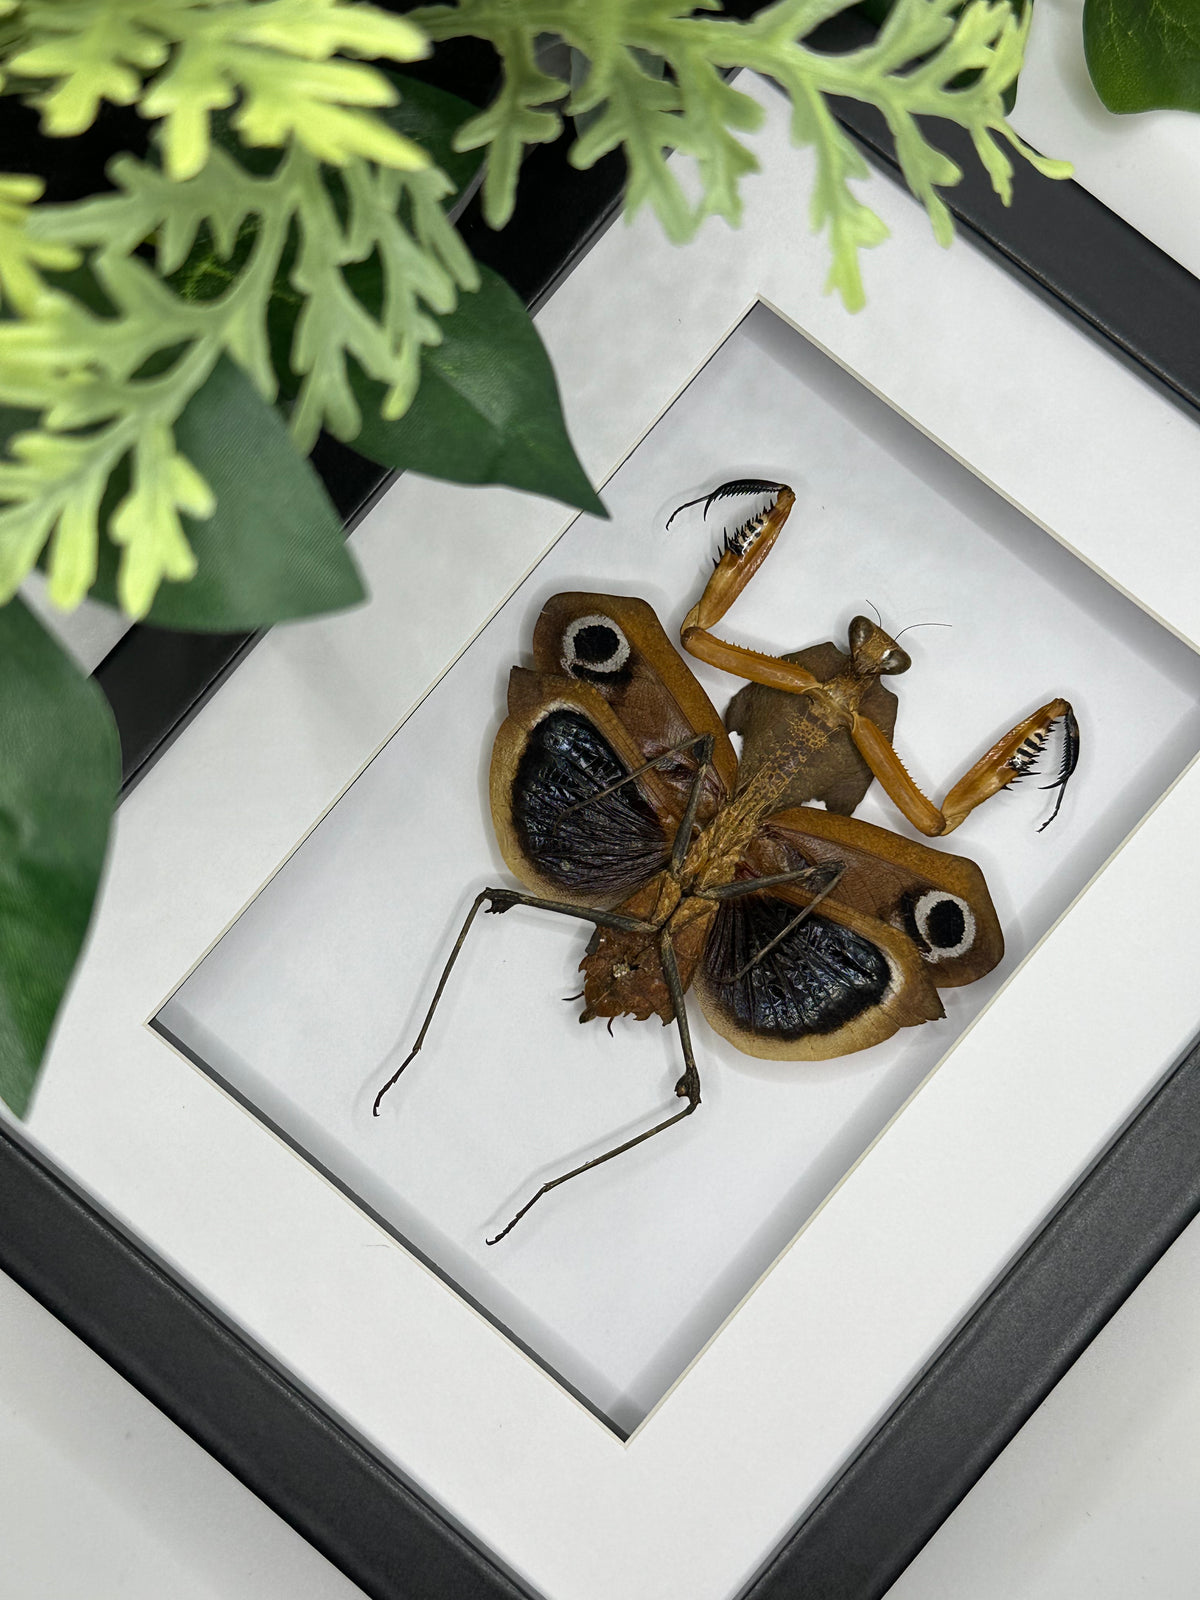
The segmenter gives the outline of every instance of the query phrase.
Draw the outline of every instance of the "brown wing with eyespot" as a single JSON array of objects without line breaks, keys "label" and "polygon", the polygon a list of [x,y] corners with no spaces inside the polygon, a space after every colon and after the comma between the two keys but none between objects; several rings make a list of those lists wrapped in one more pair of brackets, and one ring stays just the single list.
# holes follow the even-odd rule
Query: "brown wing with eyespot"
[{"label": "brown wing with eyespot", "polygon": [[777,858],[780,847],[788,858],[797,853],[813,864],[835,859],[846,868],[831,896],[836,903],[876,918],[907,936],[917,948],[937,988],[967,985],[989,973],[1004,956],[1003,934],[981,869],[972,861],[857,819],[806,807],[778,811],[768,819],[750,848],[756,871]]},{"label": "brown wing with eyespot", "polygon": [[[736,782],[737,760],[717,713],[645,602],[627,597],[572,593],[554,596],[543,609],[534,630],[534,669],[513,668],[509,686],[509,715],[499,731],[493,751],[490,785],[492,814],[502,853],[513,874],[541,894],[593,906],[613,906],[664,867],[697,769],[697,755],[686,747],[704,733],[713,737],[713,766],[700,802],[699,821],[710,818]],[[660,756],[664,760],[628,784],[621,781]]]},{"label": "brown wing with eyespot", "polygon": [[721,905],[694,985],[713,1028],[749,1054],[780,1059],[826,1059],[869,1047],[905,1027],[943,1015],[936,989],[970,983],[992,969],[1003,956],[1003,938],[981,870],[973,863],[861,821],[810,808],[795,808],[772,814],[748,849],[740,871],[746,877],[769,876],[804,864],[839,863],[843,873],[821,906],[789,934],[785,930],[811,897],[788,886]]},{"label": "brown wing with eyespot", "polygon": [[[713,735],[713,764],[725,795],[733,791],[739,766],[723,722],[681,654],[670,641],[650,604],[635,597],[573,592],[556,595],[545,604],[533,631],[534,668],[592,686],[612,708],[647,761],[703,733]],[[684,800],[690,785],[690,776],[681,783]]]}]

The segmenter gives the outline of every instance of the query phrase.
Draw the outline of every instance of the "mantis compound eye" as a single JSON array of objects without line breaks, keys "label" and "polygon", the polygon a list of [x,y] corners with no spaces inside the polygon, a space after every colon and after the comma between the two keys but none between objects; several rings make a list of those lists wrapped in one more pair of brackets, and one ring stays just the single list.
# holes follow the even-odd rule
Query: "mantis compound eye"
[{"label": "mantis compound eye", "polygon": [[885,652],[879,663],[879,670],[882,675],[892,675],[906,672],[911,667],[911,660],[906,651],[896,645]]},{"label": "mantis compound eye", "polygon": [[630,646],[625,634],[613,620],[601,614],[592,614],[577,618],[568,625],[562,639],[561,662],[565,671],[572,676],[593,681],[611,680],[621,675],[629,662]]},{"label": "mantis compound eye", "polygon": [[849,627],[848,635],[851,652],[855,654],[862,650],[872,636],[877,630],[877,625],[868,618],[862,615],[856,615],[852,620]]}]

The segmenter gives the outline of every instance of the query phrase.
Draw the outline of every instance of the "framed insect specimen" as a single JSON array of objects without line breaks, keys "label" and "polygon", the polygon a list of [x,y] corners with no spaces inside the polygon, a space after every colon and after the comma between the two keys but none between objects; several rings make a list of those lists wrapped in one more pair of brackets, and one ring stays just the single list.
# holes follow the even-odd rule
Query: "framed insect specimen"
[{"label": "framed insect specimen", "polygon": [[[983,875],[972,861],[925,846],[851,817],[876,777],[905,818],[927,835],[949,834],[981,803],[1032,773],[1056,725],[1064,730],[1052,822],[1079,757],[1079,728],[1071,705],[1057,696],[1020,720],[956,782],[938,808],[915,785],[891,745],[898,699],[880,680],[907,672],[912,660],[882,626],[861,615],[851,620],[847,650],[825,642],[777,659],[720,639],[711,632],[769,554],[795,503],[790,485],[732,479],[704,497],[704,510],[731,497],[767,497],[767,503],[727,535],[704,593],[683,622],[682,642],[691,655],[751,680],[732,700],[724,724],[649,606],[636,598],[589,593],[555,594],[534,627],[534,667],[511,670],[507,718],[495,739],[490,784],[492,817],[506,862],[532,893],[485,887],[471,906],[412,1050],[375,1098],[373,1113],[421,1049],[456,960],[481,908],[499,915],[520,904],[585,920],[596,929],[585,953],[582,1021],[629,1016],[677,1025],[684,1070],[674,1089],[684,1108],[542,1185],[489,1244],[499,1243],[543,1195],[676,1125],[701,1105],[701,1084],[684,997],[693,984],[710,1025],[748,1055],[809,1062],[863,1050],[906,1028],[944,1016],[937,990],[969,984],[993,969],[1003,954],[1003,936]],[[740,762],[728,734],[742,735]]]},{"label": "framed insect specimen", "polygon": [[[557,543],[180,988],[155,1023],[366,1205],[615,1428],[634,1429],[925,1079],[919,1102],[934,1100],[965,1035],[1111,848],[1127,815],[1169,780],[1170,729],[1188,715],[1176,650],[1158,666],[1145,658],[1157,635],[1138,612],[1109,618],[1075,561],[762,307],[738,327],[642,448],[606,486],[612,524],[581,519]],[[539,672],[578,705],[586,685],[611,746],[616,711],[597,684],[565,670],[562,658],[591,650],[594,668],[612,659],[612,640],[576,627],[567,653],[549,621],[564,594],[595,597],[554,626],[612,613],[607,596],[638,597],[615,618],[627,642],[658,639],[651,722],[680,701],[710,708],[689,720],[681,711],[648,745],[620,743],[625,772],[660,757],[649,777],[665,808],[654,860],[669,859],[697,751],[682,748],[709,730],[725,778],[715,766],[698,804],[707,819],[740,744],[741,775],[813,705],[813,696],[756,685],[688,650],[680,638],[691,603],[708,589],[715,549],[748,521],[771,519],[776,489],[675,509],[718,483],[705,443],[722,424],[726,459],[796,498],[760,566],[708,635],[746,642],[763,659],[796,646],[817,651],[814,677],[846,655],[855,615],[884,628],[914,665],[906,673],[880,673],[858,712],[883,732],[892,728],[889,695],[899,698],[895,745],[915,783],[938,802],[983,749],[1056,691],[1075,705],[1086,740],[1079,776],[1052,827],[1053,798],[1030,786],[1055,780],[1058,734],[1038,763],[1046,771],[979,805],[946,838],[924,835],[897,808],[848,737],[824,755],[805,749],[809,802],[802,787],[775,809],[801,806],[810,831],[831,830],[974,863],[1002,931],[1004,957],[972,982],[938,988],[900,910],[884,928],[885,948],[905,952],[916,1016],[945,1009],[945,1020],[898,1027],[870,1048],[794,1060],[746,1052],[704,1016],[704,971],[678,958],[701,1104],[660,1135],[638,1138],[692,1102],[671,1099],[686,1068],[676,1023],[638,1021],[635,1011],[579,1026],[578,968],[594,924],[517,904],[502,918],[480,907],[419,1055],[371,1117],[381,1087],[410,1052],[473,898],[483,888],[507,887],[560,903],[576,894],[545,878],[510,877],[495,820],[491,746],[509,710],[509,690],[536,704]],[[640,1141],[557,1190],[494,1249],[494,1239],[541,1186],[625,1143]],[[672,1238],[646,1225],[675,1205],[698,1220]],[[572,852],[586,851],[584,809],[565,818]],[[848,818],[826,808],[856,799],[853,787],[839,794],[837,774],[844,765],[861,791]],[[577,896],[593,909],[620,914],[621,891]],[[518,765],[530,718],[509,725]],[[733,734],[717,714],[740,692]],[[784,902],[792,918],[804,910],[802,887]],[[890,1029],[896,1005],[869,1019]],[[756,984],[779,947],[749,973]],[[969,906],[974,888],[947,887]]]},{"label": "framed insect specimen", "polygon": [[[123,846],[93,953],[49,1071],[33,1134],[332,1416],[507,1571],[499,1589],[581,1600],[622,1592],[717,1600],[752,1592],[765,1563],[1169,1068],[1195,1023],[1192,856],[1195,796],[1192,655],[1196,601],[1179,579],[1193,545],[1195,458],[1178,415],[1044,303],[968,248],[941,253],[901,197],[880,199],[904,282],[872,258],[870,318],[849,319],[816,291],[822,269],[793,203],[787,124],[768,107],[763,174],[741,236],[706,227],[695,277],[638,225],[605,234],[543,315],[581,453],[603,489],[611,524],[572,524],[532,499],[400,480],[354,537],[375,598],[362,613],[311,629],[273,631],[122,808]],[[953,629],[906,634],[897,748],[925,794],[972,763],[984,741],[1057,691],[1076,706],[1086,749],[1059,818],[1048,830],[1030,781],[978,808],[945,844],[982,868],[1008,948],[991,975],[939,993],[948,1021],[903,1028],[870,1051],[804,1064],[744,1055],[701,1023],[696,984],[689,993],[704,1111],[564,1187],[493,1250],[484,1245],[540,1183],[646,1128],[682,1070],[677,1026],[579,1024],[564,996],[587,937],[579,920],[516,907],[467,939],[420,1063],[378,1121],[371,1102],[412,1042],[472,894],[508,880],[489,817],[487,728],[501,725],[508,677],[551,595],[598,591],[643,597],[674,642],[712,546],[695,507],[662,534],[674,501],[700,492],[721,460],[796,490],[796,510],[727,627],[763,654],[847,636],[850,619],[878,604],[886,630],[937,619]],[[851,820],[910,834],[876,781]],[[683,652],[714,706],[737,682]],[[1114,984],[1112,928],[1126,929]],[[982,348],[995,382],[971,376]]]}]

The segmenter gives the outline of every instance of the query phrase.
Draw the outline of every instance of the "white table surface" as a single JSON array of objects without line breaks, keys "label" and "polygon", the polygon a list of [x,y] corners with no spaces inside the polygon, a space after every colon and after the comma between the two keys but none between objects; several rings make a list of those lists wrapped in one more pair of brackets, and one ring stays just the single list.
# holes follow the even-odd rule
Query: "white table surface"
[{"label": "white table surface", "polygon": [[[1200,1254],[1200,1222],[1176,1243],[892,1589],[888,1600],[1075,1600],[1194,1600],[1200,1587]],[[0,1600],[162,1600],[354,1600],[361,1592],[6,1276],[0,1275]],[[1075,161],[1078,180],[1196,274],[1200,274],[1200,119],[1174,112],[1124,120],[1105,113],[1086,80],[1079,33],[1082,0],[1039,0],[1014,124],[1040,150]],[[93,666],[121,626],[103,613],[83,617],[67,630],[86,665]]]}]

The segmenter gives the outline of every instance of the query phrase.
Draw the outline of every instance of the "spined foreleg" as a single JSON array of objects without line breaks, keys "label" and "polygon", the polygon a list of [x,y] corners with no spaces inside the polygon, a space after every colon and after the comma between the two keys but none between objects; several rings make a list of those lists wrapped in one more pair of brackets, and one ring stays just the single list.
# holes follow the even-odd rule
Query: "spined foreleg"
[{"label": "spined foreleg", "polygon": [[753,682],[801,694],[819,685],[819,680],[800,665],[717,638],[710,630],[720,621],[764,561],[788,517],[796,499],[789,485],[760,482],[736,481],[720,486],[705,499],[705,512],[714,501],[734,495],[757,493],[774,495],[772,503],[725,537],[724,547],[699,601],[686,616],[680,635],[684,648],[700,660]]},{"label": "spined foreleg", "polygon": [[1033,771],[1056,723],[1063,723],[1063,745],[1058,774],[1046,787],[1058,791],[1055,805],[1043,828],[1057,815],[1065,788],[1076,767],[1080,748],[1079,727],[1069,702],[1056,698],[1018,723],[982,757],[950,789],[941,807],[935,806],[909,776],[890,741],[868,717],[856,716],[851,727],[852,739],[886,792],[912,825],[928,836],[941,836],[954,830],[981,803]]}]

